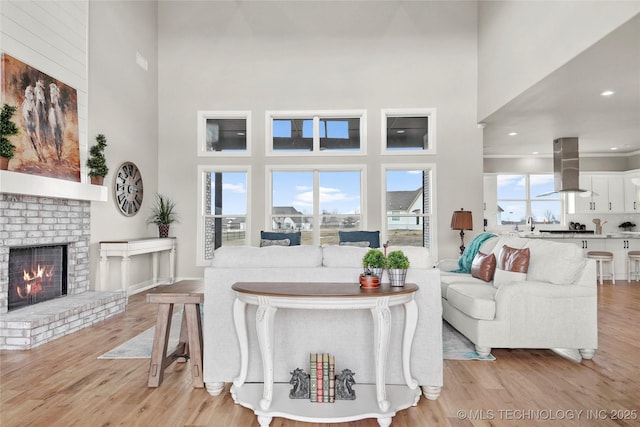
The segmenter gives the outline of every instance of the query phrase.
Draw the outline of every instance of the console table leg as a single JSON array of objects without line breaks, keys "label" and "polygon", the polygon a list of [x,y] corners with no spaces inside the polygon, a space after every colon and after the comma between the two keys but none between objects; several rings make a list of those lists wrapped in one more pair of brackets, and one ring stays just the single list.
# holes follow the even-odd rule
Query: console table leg
[{"label": "console table leg", "polygon": [[416,301],[412,300],[404,305],[405,311],[405,321],[403,338],[402,357],[403,374],[406,384],[410,389],[415,390],[418,386],[418,382],[412,377],[410,361],[412,344],[415,331],[417,327],[418,313],[418,309]]},{"label": "console table leg", "polygon": [[243,302],[236,298],[233,304],[233,314],[236,331],[240,349],[240,372],[233,382],[236,387],[238,387],[244,384],[246,378],[248,367],[248,340],[246,324],[246,318],[245,313],[246,303]]},{"label": "console table leg", "polygon": [[371,309],[373,317],[374,329],[374,350],[376,378],[376,390],[378,406],[383,412],[389,409],[390,404],[386,397],[385,376],[386,361],[389,341],[390,323],[390,310],[388,306],[388,298],[380,298],[375,308]]},{"label": "console table leg", "polygon": [[392,419],[393,418],[378,418],[377,420],[380,427],[388,427],[391,425]]},{"label": "console table leg", "polygon": [[129,283],[130,259],[129,256],[123,255],[121,261],[121,286],[122,290],[127,291],[128,291]]},{"label": "console table leg", "polygon": [[274,359],[273,338],[273,323],[277,308],[269,305],[262,300],[256,312],[256,325],[258,342],[263,362],[264,384],[263,397],[260,401],[260,407],[264,410],[269,410],[273,396],[273,363]]},{"label": "console table leg", "polygon": [[272,417],[264,416],[258,416],[257,419],[261,427],[268,427],[270,424],[272,420]]}]

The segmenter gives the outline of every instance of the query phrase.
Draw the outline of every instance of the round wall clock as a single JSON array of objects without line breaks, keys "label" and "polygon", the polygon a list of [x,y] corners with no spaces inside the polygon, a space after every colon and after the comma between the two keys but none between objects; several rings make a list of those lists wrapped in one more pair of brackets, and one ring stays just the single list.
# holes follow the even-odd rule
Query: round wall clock
[{"label": "round wall clock", "polygon": [[126,216],[134,216],[139,211],[142,204],[143,196],[143,183],[140,171],[134,163],[130,162],[125,162],[116,171],[114,188],[115,196],[115,201],[121,213]]}]

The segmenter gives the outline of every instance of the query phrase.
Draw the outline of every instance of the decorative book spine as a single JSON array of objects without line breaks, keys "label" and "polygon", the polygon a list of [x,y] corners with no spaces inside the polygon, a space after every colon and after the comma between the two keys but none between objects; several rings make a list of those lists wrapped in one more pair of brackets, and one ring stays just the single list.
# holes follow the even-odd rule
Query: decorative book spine
[{"label": "decorative book spine", "polygon": [[322,403],[324,394],[323,393],[323,370],[322,353],[317,353],[316,356],[316,368],[317,390],[317,402]]},{"label": "decorative book spine", "polygon": [[324,352],[323,357],[323,402],[329,402],[329,354]]},{"label": "decorative book spine", "polygon": [[334,403],[335,401],[335,358],[334,356],[330,356],[329,361],[329,403]]},{"label": "decorative book spine", "polygon": [[317,389],[316,364],[317,364],[316,359],[316,353],[310,353],[310,402],[317,402]]}]

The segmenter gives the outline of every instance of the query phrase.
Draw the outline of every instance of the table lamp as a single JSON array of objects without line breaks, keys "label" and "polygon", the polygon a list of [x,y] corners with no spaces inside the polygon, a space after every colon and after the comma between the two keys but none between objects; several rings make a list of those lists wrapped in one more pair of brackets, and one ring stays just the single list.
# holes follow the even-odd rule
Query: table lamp
[{"label": "table lamp", "polygon": [[454,211],[451,221],[451,229],[456,230],[460,230],[460,236],[461,240],[460,253],[462,255],[465,249],[464,242],[464,230],[473,230],[473,224],[472,215],[471,211],[465,211],[462,209],[459,211]]}]

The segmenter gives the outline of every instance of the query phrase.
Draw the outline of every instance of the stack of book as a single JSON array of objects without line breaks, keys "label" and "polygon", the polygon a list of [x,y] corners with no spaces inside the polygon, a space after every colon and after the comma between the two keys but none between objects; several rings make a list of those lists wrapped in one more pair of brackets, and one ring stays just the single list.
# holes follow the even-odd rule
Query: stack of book
[{"label": "stack of book", "polygon": [[310,353],[310,402],[333,403],[335,400],[335,357],[326,353]]}]

